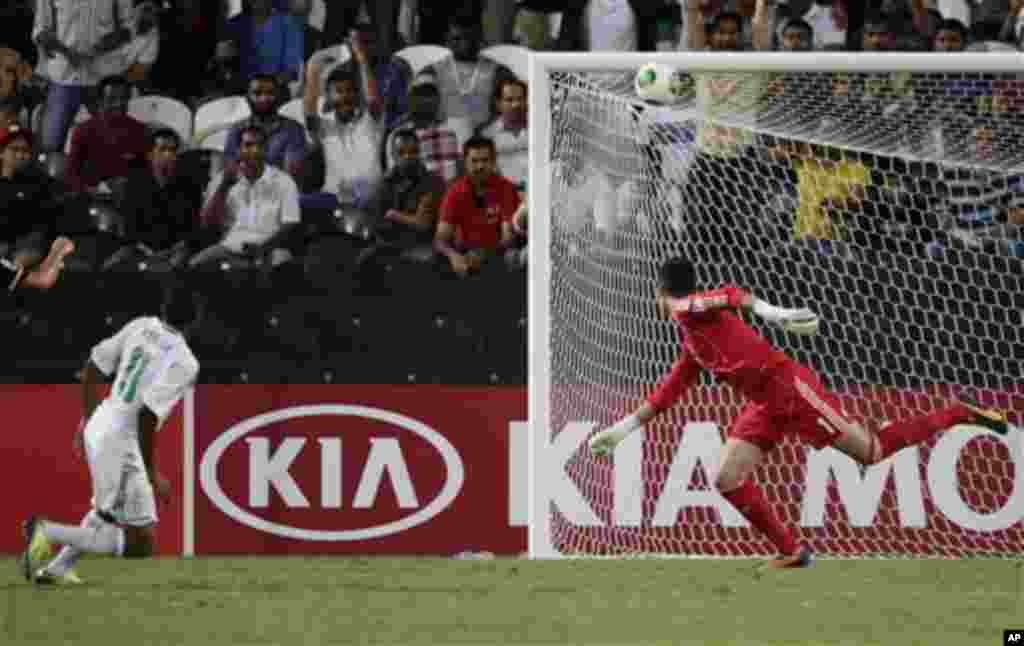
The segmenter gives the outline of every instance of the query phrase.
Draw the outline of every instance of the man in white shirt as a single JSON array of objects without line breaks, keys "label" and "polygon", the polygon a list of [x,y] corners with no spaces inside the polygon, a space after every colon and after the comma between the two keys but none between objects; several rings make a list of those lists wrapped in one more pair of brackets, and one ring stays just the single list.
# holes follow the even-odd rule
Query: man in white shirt
[{"label": "man in white shirt", "polygon": [[[179,331],[156,317],[137,317],[116,334],[94,346],[83,371],[83,419],[73,439],[77,455],[84,456],[89,466],[93,493],[91,509],[78,526],[64,525],[33,516],[24,525],[27,546],[22,562],[25,579],[40,584],[81,583],[72,568],[83,553],[107,554],[129,558],[144,558],[154,554],[158,518],[156,497],[165,503],[171,499],[170,483],[157,469],[155,458],[155,435],[198,376],[199,363]],[[110,394],[99,403],[97,386],[104,377],[114,377]],[[51,559],[51,542],[65,545],[56,558]]]},{"label": "man in white shirt", "polygon": [[497,151],[498,172],[513,182],[520,191],[524,190],[528,178],[529,168],[527,117],[527,84],[519,79],[506,79],[501,82],[496,93],[496,108],[497,116],[493,122],[480,128],[480,134],[494,141]]},{"label": "man in white shirt", "polygon": [[133,0],[81,0],[73,2],[38,2],[33,38],[40,51],[40,72],[51,81],[41,136],[44,152],[55,152],[63,150],[68,129],[90,91],[104,75],[98,63],[104,56],[119,49],[131,40],[130,20],[134,13]]},{"label": "man in white shirt", "polygon": [[147,0],[135,7],[133,18],[130,22],[131,39],[119,48],[100,57],[95,63],[101,77],[114,76],[123,76],[138,88],[146,86],[150,69],[156,61],[159,54],[160,36],[156,5],[152,0]]},{"label": "man in white shirt", "polygon": [[259,127],[251,126],[241,130],[238,165],[229,165],[212,179],[207,191],[207,201],[201,217],[205,226],[219,226],[224,232],[223,238],[217,243],[199,252],[189,263],[193,268],[230,261],[246,267],[252,260],[269,255],[273,255],[273,264],[278,264],[287,258],[287,254],[278,253],[300,223],[299,196],[297,185],[288,173],[264,163],[265,134]]}]

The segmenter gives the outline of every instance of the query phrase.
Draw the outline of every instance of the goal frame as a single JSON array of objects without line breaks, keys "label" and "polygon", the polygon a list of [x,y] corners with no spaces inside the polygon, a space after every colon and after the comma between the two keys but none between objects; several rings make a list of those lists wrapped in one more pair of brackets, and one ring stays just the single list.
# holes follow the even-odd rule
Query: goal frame
[{"label": "goal frame", "polygon": [[1024,73],[1024,53],[855,53],[833,52],[798,53],[686,52],[604,52],[570,53],[530,52],[529,57],[529,152],[528,349],[529,508],[528,523],[528,553],[530,558],[564,558],[552,545],[550,530],[550,499],[546,483],[553,477],[546,462],[550,433],[551,353],[549,345],[550,330],[551,262],[550,252],[551,200],[550,164],[552,117],[550,110],[551,88],[547,81],[551,72],[630,72],[647,63],[663,64],[693,72],[843,72]]}]

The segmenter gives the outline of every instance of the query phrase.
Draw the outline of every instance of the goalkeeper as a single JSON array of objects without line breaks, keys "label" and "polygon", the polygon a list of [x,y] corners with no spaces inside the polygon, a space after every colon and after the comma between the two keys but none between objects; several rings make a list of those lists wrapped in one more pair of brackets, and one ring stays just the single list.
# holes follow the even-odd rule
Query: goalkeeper
[{"label": "goalkeeper", "polygon": [[672,368],[642,406],[632,414],[592,437],[588,445],[595,456],[606,457],[621,440],[666,410],[693,384],[702,369],[707,369],[749,400],[730,427],[715,485],[726,499],[779,549],[780,556],[766,565],[776,568],[804,567],[811,563],[811,551],[798,543],[794,532],[782,524],[751,477],[763,458],[786,435],[796,435],[818,449],[831,445],[864,465],[874,464],[904,448],[925,441],[933,435],[958,424],[977,424],[1002,435],[1008,432],[1007,418],[1001,411],[988,410],[967,399],[935,412],[893,422],[877,432],[862,427],[842,413],[837,397],[825,388],[815,372],[779,351],[732,311],[737,309],[752,310],[754,314],[795,334],[814,334],[819,318],[810,310],[775,307],[734,286],[697,292],[695,268],[687,259],[676,258],[661,266],[657,300],[660,312],[679,323],[682,351]]}]

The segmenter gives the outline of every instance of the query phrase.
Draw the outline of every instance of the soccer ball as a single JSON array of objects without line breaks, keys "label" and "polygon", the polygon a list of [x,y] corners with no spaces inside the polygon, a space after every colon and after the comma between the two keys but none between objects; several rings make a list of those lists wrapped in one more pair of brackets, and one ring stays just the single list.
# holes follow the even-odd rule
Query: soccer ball
[{"label": "soccer ball", "polygon": [[642,66],[637,72],[634,79],[634,85],[637,96],[643,100],[664,105],[669,105],[680,102],[688,95],[692,84],[684,73],[667,65],[655,63],[649,63]]}]

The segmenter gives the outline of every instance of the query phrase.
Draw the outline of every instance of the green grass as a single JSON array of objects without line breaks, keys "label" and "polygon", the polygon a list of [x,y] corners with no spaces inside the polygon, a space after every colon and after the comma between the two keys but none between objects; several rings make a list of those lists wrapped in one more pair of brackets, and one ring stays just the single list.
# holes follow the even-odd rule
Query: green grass
[{"label": "green grass", "polygon": [[33,588],[17,575],[14,558],[5,559],[7,579],[0,578],[0,644],[150,645],[311,644],[665,644],[748,645],[867,644],[985,646],[1001,645],[1003,628],[1024,627],[1024,573],[1021,562],[992,560],[938,561],[820,561],[810,570],[773,572],[757,578],[754,561],[625,560],[575,561],[295,558],[262,557],[135,561],[99,559],[82,562],[79,571],[88,584],[74,588]]}]

